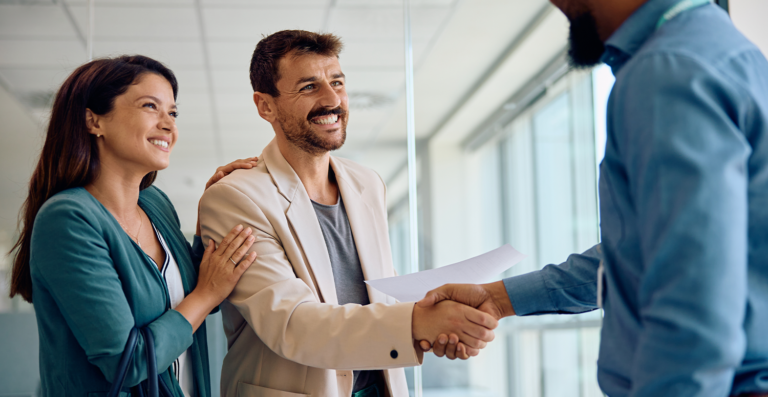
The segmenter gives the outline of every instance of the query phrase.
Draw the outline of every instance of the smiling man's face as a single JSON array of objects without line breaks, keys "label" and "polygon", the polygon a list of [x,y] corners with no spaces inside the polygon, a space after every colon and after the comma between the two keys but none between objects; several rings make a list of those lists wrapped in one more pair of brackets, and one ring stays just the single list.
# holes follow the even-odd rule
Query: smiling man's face
[{"label": "smiling man's face", "polygon": [[290,52],[279,61],[280,79],[275,83],[280,94],[275,100],[277,111],[277,121],[287,140],[300,149],[311,154],[319,154],[338,149],[344,144],[346,137],[346,128],[348,120],[348,98],[345,85],[345,79],[337,57],[320,55],[311,53],[297,56]]}]

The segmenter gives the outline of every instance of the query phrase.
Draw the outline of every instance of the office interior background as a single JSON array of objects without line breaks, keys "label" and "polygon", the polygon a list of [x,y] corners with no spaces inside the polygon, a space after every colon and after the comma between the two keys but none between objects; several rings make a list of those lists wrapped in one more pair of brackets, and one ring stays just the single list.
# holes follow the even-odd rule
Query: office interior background
[{"label": "office interior background", "polygon": [[[346,77],[351,110],[346,145],[334,155],[349,158],[376,170],[387,183],[390,234],[396,269],[402,274],[411,272],[406,131],[407,124],[404,7],[403,0],[77,0],[0,0],[0,298],[0,396],[36,396],[39,391],[37,332],[33,306],[7,296],[11,259],[6,254],[17,237],[17,216],[43,140],[53,95],[66,76],[89,58],[139,53],[160,60],[176,73],[179,83],[179,137],[169,168],[160,172],[156,185],[166,192],[176,207],[185,233],[193,236],[198,198],[216,167],[238,158],[257,156],[274,135],[269,124],[258,118],[247,73],[252,50],[263,36],[286,28],[337,33],[346,45],[339,59]],[[586,70],[571,70],[566,61],[568,22],[547,0],[411,0],[409,5],[414,81],[419,269],[428,269],[451,264],[508,243],[529,256],[504,275],[522,274],[565,259],[570,253],[583,251],[600,241],[596,186],[605,137],[605,106],[614,79],[605,65]],[[408,369],[410,383],[421,376],[424,396],[512,397],[602,396],[595,378],[601,316],[600,311],[577,315],[503,319],[496,333],[496,340],[478,356],[467,361],[450,361],[427,354],[420,375]],[[729,11],[734,23],[767,54],[768,30],[763,21],[768,12],[766,0],[731,0],[717,2]],[[218,378],[226,346],[219,314],[208,318],[213,394],[218,397]]]}]

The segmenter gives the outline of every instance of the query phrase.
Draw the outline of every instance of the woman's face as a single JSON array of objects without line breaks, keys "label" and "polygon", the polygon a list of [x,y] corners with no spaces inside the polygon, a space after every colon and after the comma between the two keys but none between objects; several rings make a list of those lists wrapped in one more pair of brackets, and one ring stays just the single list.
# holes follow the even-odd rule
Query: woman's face
[{"label": "woman's face", "polygon": [[101,116],[91,115],[95,118],[91,128],[91,133],[104,135],[99,139],[100,149],[100,160],[103,165],[116,164],[123,168],[134,170],[143,175],[149,172],[168,168],[171,151],[178,137],[176,122],[177,110],[171,85],[165,78],[153,73],[147,73],[139,77],[138,81],[130,86],[125,93],[115,98],[114,107],[108,114]]}]

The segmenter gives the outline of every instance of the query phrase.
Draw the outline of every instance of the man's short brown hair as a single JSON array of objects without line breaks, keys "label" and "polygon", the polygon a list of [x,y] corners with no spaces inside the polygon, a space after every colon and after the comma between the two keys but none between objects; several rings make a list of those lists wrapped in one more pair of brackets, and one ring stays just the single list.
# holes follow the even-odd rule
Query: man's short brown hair
[{"label": "man's short brown hair", "polygon": [[341,39],[331,33],[322,34],[300,30],[283,30],[263,38],[257,45],[253,54],[250,66],[250,79],[254,92],[261,92],[277,98],[280,94],[275,84],[280,80],[279,61],[293,51],[296,56],[312,53],[327,56],[339,56],[343,46]]}]

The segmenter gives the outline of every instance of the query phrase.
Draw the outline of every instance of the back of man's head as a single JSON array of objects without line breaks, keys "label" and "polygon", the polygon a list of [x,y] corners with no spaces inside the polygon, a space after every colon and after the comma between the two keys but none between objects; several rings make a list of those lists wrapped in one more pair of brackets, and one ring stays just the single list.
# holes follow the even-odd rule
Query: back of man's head
[{"label": "back of man's head", "polygon": [[250,69],[250,79],[254,92],[261,92],[277,98],[280,94],[276,85],[280,78],[279,69],[279,61],[290,53],[293,57],[312,53],[321,55],[338,57],[343,45],[340,38],[332,34],[322,34],[300,30],[283,30],[265,37],[257,44],[251,60]]}]

